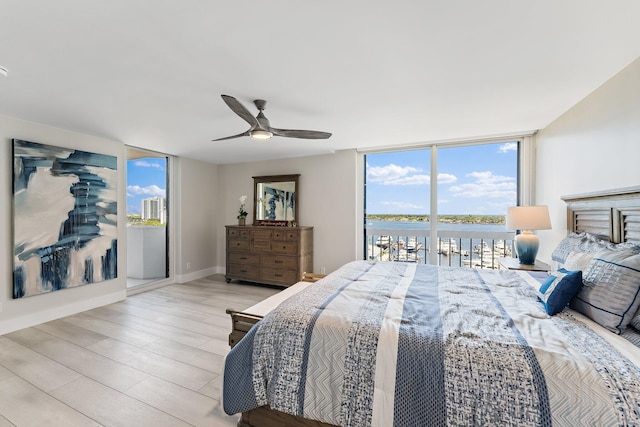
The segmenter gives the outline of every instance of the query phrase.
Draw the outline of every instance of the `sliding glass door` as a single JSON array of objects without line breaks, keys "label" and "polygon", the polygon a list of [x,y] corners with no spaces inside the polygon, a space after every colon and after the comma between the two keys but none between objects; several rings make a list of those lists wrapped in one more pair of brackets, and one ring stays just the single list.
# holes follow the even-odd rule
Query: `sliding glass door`
[{"label": "sliding glass door", "polygon": [[170,158],[165,155],[144,150],[128,148],[127,175],[127,288],[131,289],[139,286],[162,281],[170,277],[170,253],[169,249],[170,233],[169,185],[170,181],[169,168]]}]

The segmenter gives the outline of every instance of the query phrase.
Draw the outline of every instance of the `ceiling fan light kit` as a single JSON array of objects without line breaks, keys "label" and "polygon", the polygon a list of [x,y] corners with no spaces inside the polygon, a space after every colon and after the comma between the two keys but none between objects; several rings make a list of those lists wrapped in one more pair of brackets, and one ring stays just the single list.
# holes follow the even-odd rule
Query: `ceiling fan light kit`
[{"label": "ceiling fan light kit", "polygon": [[263,113],[266,106],[266,101],[258,99],[253,101],[259,112],[255,118],[235,97],[224,95],[220,95],[229,108],[250,125],[250,129],[242,133],[232,136],[215,139],[212,141],[218,141],[237,138],[246,136],[250,136],[255,139],[262,140],[269,139],[274,136],[307,139],[328,139],[332,133],[307,130],[279,129],[270,126],[270,122]]},{"label": "ceiling fan light kit", "polygon": [[259,140],[263,140],[270,139],[273,135],[271,132],[264,130],[257,129],[250,132],[250,136],[255,139]]}]

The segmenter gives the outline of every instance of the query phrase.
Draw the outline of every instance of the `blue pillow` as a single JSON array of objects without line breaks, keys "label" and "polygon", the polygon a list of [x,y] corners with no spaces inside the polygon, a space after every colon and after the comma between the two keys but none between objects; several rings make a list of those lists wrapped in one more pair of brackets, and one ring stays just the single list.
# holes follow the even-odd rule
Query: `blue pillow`
[{"label": "blue pillow", "polygon": [[569,271],[561,269],[556,272],[552,272],[547,279],[541,286],[539,290],[541,295],[538,297],[543,304],[548,315],[554,315],[562,311],[568,305],[571,300],[580,290],[582,286],[582,271]]}]

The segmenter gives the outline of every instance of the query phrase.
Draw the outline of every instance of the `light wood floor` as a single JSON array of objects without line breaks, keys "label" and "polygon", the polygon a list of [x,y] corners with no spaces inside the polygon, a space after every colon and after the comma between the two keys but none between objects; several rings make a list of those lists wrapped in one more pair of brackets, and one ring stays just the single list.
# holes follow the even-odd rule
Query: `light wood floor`
[{"label": "light wood floor", "polygon": [[242,310],[276,293],[278,289],[234,283],[226,284],[222,275],[213,276],[184,284],[171,285],[129,297],[124,301],[0,336],[0,426],[154,426],[235,426],[237,417],[225,416],[219,402],[223,358],[228,350],[227,337],[230,330],[230,321],[224,310],[229,307]]}]

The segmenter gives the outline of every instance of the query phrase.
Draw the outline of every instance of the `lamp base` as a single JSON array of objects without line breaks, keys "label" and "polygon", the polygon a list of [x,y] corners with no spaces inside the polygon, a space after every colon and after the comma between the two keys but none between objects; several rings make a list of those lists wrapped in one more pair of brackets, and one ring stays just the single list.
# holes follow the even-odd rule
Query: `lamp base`
[{"label": "lamp base", "polygon": [[515,243],[516,251],[518,255],[520,264],[530,265],[534,265],[539,247],[539,237],[529,231],[521,231],[523,232],[515,237]]}]

